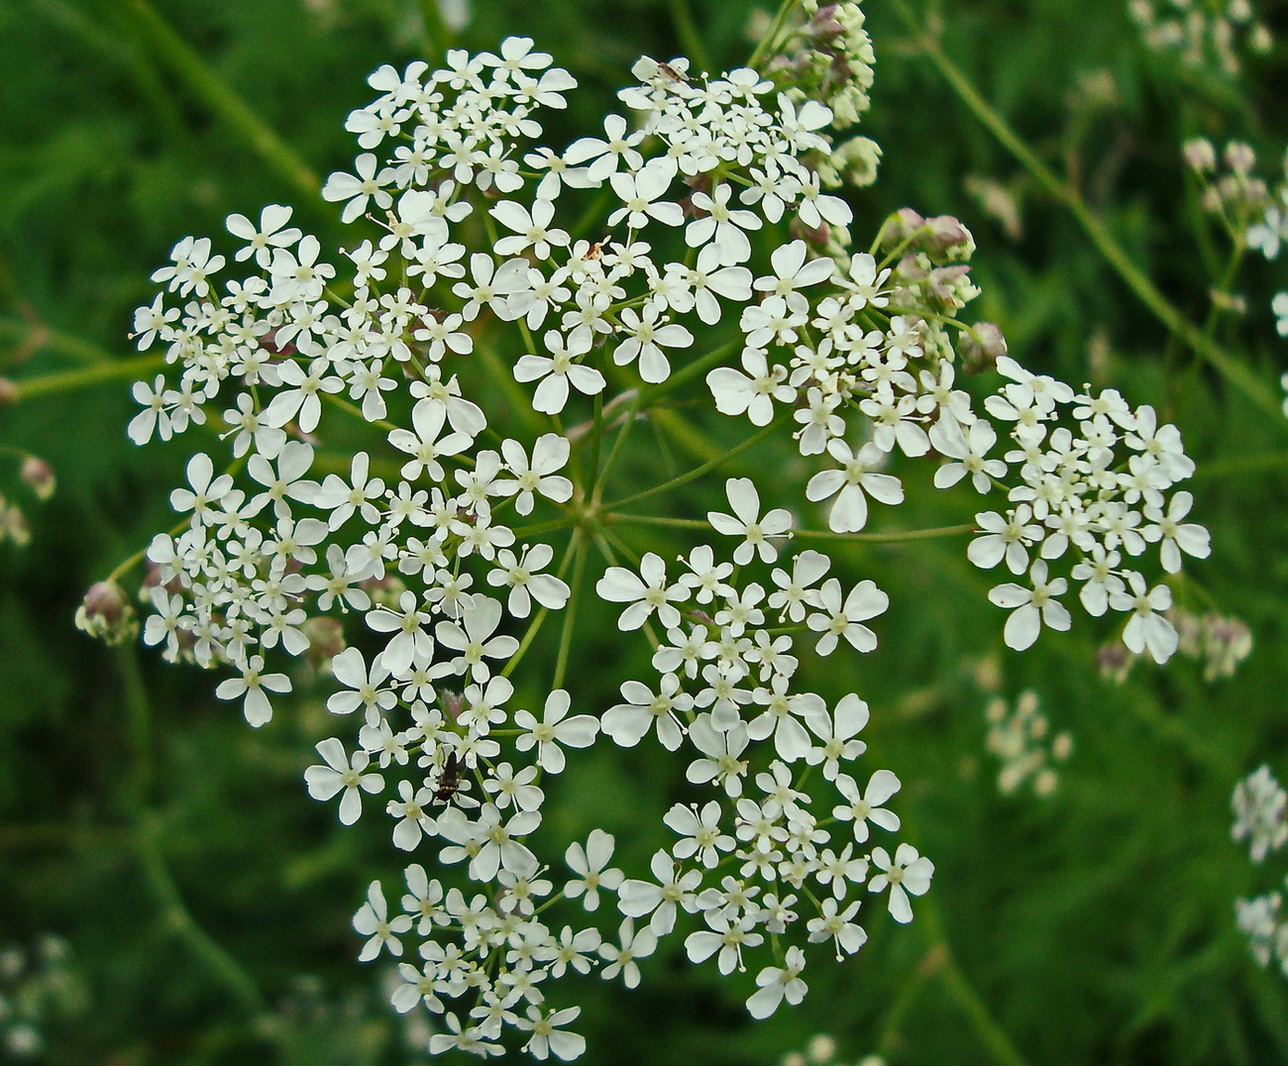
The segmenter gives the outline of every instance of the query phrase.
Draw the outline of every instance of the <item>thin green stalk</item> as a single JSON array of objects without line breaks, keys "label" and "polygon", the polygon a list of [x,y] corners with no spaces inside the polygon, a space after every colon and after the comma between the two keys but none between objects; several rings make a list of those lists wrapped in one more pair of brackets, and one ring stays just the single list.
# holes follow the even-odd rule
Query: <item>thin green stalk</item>
[{"label": "thin green stalk", "polygon": [[942,980],[950,996],[966,1017],[979,1040],[988,1050],[993,1059],[1004,1066],[1027,1066],[1026,1061],[997,1021],[993,1017],[984,1001],[956,960],[946,939],[938,909],[932,893],[921,898],[917,904],[918,922],[926,931],[932,951],[938,952],[938,967],[935,972]]},{"label": "thin green stalk", "polygon": [[722,345],[708,352],[700,358],[684,365],[669,376],[665,382],[642,388],[643,403],[650,404],[674,391],[709,369],[723,363],[730,355],[741,350],[742,342],[738,341]]},{"label": "thin green stalk", "polygon": [[161,908],[164,925],[223,986],[246,1013],[257,1014],[265,1009],[264,1000],[253,980],[237,961],[198,924],[189,911],[175,882],[167,869],[158,841],[159,830],[153,817],[145,817],[136,837],[141,868]]},{"label": "thin green stalk", "polygon": [[[515,670],[535,639],[550,612],[548,608],[542,607],[524,635],[519,646],[502,671],[502,677],[508,677]],[[574,530],[560,566],[556,575],[562,579],[574,559],[574,554],[581,556],[582,552],[582,534],[580,530]],[[570,592],[570,604],[573,597]]]},{"label": "thin green stalk", "polygon": [[71,335],[49,328],[42,323],[24,322],[11,319],[0,319],[0,344],[10,344],[30,355],[43,351],[52,351],[86,364],[107,363],[114,361],[114,356],[98,346]]},{"label": "thin green stalk", "polygon": [[829,531],[801,530],[792,530],[793,536],[804,539],[838,540],[850,542],[862,542],[887,544],[902,543],[966,535],[974,532],[975,526],[969,523],[952,526],[922,529],[918,530],[863,533],[837,533]]},{"label": "thin green stalk", "polygon": [[682,417],[673,410],[656,408],[650,411],[650,420],[657,429],[692,457],[702,462],[721,461],[727,454],[722,445],[712,440],[693,426],[690,421]]},{"label": "thin green stalk", "polygon": [[618,514],[609,512],[603,516],[610,519],[616,524],[662,526],[666,527],[709,530],[713,527],[706,520],[673,518],[668,517]]},{"label": "thin green stalk", "polygon": [[[929,980],[939,969],[946,951],[944,945],[936,945],[928,951],[920,964],[907,979],[897,993],[882,1025],[875,1049],[878,1056],[888,1057],[896,1050],[904,1020]],[[843,1003],[838,1008],[838,1014],[846,1009]]]},{"label": "thin green stalk", "polygon": [[440,0],[417,0],[424,30],[424,59],[433,65],[439,62],[453,45],[455,36],[444,20]]},{"label": "thin green stalk", "polygon": [[674,27],[686,55],[690,57],[697,68],[703,71],[711,71],[711,65],[693,16],[689,0],[668,0]]},{"label": "thin green stalk", "polygon": [[623,449],[640,411],[643,400],[642,394],[637,393],[622,420],[622,425],[605,461],[596,478],[591,496],[591,505],[598,505],[602,499],[603,493],[612,470]]},{"label": "thin green stalk", "polygon": [[583,549],[582,541],[578,533],[574,533],[574,547],[575,557],[569,599],[565,607],[565,615],[561,632],[552,689],[561,688],[566,674],[571,648],[576,612],[579,602],[584,576],[586,553]]},{"label": "thin green stalk", "polygon": [[783,0],[776,14],[769,30],[759,43],[746,64],[754,69],[771,47],[776,43],[785,23],[801,0]]},{"label": "thin green stalk", "polygon": [[131,770],[123,796],[136,824],[134,838],[141,870],[160,906],[163,926],[181,942],[247,1013],[260,1013],[265,1003],[252,978],[194,919],[165,863],[160,844],[161,829],[157,816],[147,808],[151,777],[151,705],[131,648],[123,649],[118,659],[131,742]]},{"label": "thin green stalk", "polygon": [[241,138],[270,169],[309,201],[317,201],[321,184],[320,180],[287,143],[260,118],[179,35],[146,0],[111,0],[116,6],[131,17],[132,24],[163,62],[210,111]]},{"label": "thin green stalk", "polygon": [[1287,429],[1288,421],[1283,418],[1279,398],[1242,363],[1227,354],[1175,308],[1145,274],[1133,262],[1102,221],[1093,214],[1079,193],[1040,160],[999,114],[982,97],[967,77],[948,59],[935,38],[924,30],[903,0],[894,0],[894,7],[922,49],[966,107],[1024,167],[1045,191],[1066,207],[1105,260],[1154,316],[1230,384]]},{"label": "thin green stalk", "polygon": [[[884,544],[889,543],[900,543],[964,535],[973,533],[975,526],[968,524],[917,530],[864,533],[840,533],[792,528],[786,535],[802,539],[823,539]],[[611,519],[615,524],[646,525],[710,530],[710,523],[704,520],[621,514],[605,507],[604,516]]]},{"label": "thin green stalk", "polygon": [[752,447],[772,434],[790,416],[790,412],[781,415],[773,422],[717,458],[701,465],[662,484],[605,505],[606,510],[615,511],[644,499],[679,487],[705,474]]},{"label": "thin green stalk", "polygon": [[31,378],[15,382],[18,401],[63,393],[123,379],[138,380],[144,376],[163,369],[166,364],[163,355],[147,355],[134,358],[98,363],[79,369]]}]

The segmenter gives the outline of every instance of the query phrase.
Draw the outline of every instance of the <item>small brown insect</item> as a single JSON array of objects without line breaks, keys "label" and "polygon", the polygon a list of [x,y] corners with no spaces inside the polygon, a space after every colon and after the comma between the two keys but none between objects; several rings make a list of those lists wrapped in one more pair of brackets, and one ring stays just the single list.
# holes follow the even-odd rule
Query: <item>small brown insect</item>
[{"label": "small brown insect", "polygon": [[669,64],[665,62],[659,62],[658,67],[660,72],[671,80],[678,82],[688,82],[689,78],[683,73],[677,70]]},{"label": "small brown insect", "polygon": [[460,788],[461,781],[459,760],[455,751],[449,751],[439,778],[434,798],[436,802],[447,804]]}]

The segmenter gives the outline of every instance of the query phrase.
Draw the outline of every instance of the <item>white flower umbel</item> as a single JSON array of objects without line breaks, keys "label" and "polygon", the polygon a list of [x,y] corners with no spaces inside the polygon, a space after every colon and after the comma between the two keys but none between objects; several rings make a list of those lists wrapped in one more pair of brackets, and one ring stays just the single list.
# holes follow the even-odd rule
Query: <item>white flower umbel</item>
[{"label": "white flower umbel", "polygon": [[[377,882],[354,921],[364,958],[403,953],[394,1007],[437,1015],[429,1049],[572,1059],[584,1050],[564,974],[647,984],[654,954],[756,975],[748,1010],[760,1018],[805,996],[803,944],[850,955],[865,943],[860,901],[881,890],[899,923],[930,884],[931,862],[894,838],[899,777],[863,762],[869,706],[854,692],[830,702],[810,689],[818,655],[841,677],[877,645],[888,593],[823,550],[849,539],[896,537],[905,483],[999,496],[981,510],[972,561],[1032,580],[995,589],[1012,647],[1070,623],[1060,601],[1071,575],[1089,612],[1131,611],[1125,640],[1166,657],[1165,591],[1135,570],[1154,544],[1167,576],[1209,549],[1186,494],[1168,492],[1192,471],[1175,430],[1113,394],[1085,395],[1008,360],[997,328],[957,319],[978,292],[968,275],[974,240],[956,219],[894,214],[865,253],[850,251],[851,208],[828,190],[874,178],[878,149],[863,137],[835,143],[867,107],[873,58],[858,5],[846,1],[805,27],[788,19],[760,68],[704,76],[682,59],[638,61],[619,115],[563,150],[542,143],[541,110],[564,107],[576,81],[528,38],[507,38],[496,53],[449,52],[443,69],[382,67],[369,80],[377,97],[348,118],[360,150],[353,166],[327,179],[323,193],[360,231],[341,253],[293,227],[285,206],[229,218],[229,256],[203,237],[181,240],[154,279],[165,291],[135,313],[138,345],[164,353],[168,372],[133,389],[142,408],[127,430],[139,445],[208,426],[171,500],[184,525],[148,547],[155,587],[144,637],[167,655],[226,672],[216,690],[258,727],[271,722],[270,696],[323,679],[333,730],[304,774],[308,792],[352,825],[366,806],[393,849],[412,853],[400,914]],[[549,817],[586,747],[654,745],[686,789],[655,813],[666,842],[643,868],[613,867],[615,841],[602,827]],[[699,468],[661,478],[638,424],[712,451],[682,420],[705,405],[701,424],[746,438]],[[622,696],[593,706],[578,662],[606,640],[647,642],[648,677],[613,679]],[[660,516],[635,509],[710,472],[729,504]],[[959,383],[965,356],[1002,372],[980,415]],[[767,469],[743,453],[774,434],[800,458]],[[650,522],[691,540],[646,542]],[[918,459],[932,452],[947,461],[937,474]],[[250,276],[225,279],[229,258]]]}]

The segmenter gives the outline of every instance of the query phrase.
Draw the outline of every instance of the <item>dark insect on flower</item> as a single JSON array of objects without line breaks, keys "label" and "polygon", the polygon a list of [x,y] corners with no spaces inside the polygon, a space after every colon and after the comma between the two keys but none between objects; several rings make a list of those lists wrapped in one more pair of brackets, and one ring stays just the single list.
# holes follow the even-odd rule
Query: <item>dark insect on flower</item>
[{"label": "dark insect on flower", "polygon": [[677,70],[667,62],[660,62],[658,66],[659,71],[668,78],[673,81],[680,82],[688,82],[690,79],[682,72]]},{"label": "dark insect on flower", "polygon": [[434,798],[435,802],[447,804],[461,787],[460,766],[456,751],[449,751],[439,778]]}]

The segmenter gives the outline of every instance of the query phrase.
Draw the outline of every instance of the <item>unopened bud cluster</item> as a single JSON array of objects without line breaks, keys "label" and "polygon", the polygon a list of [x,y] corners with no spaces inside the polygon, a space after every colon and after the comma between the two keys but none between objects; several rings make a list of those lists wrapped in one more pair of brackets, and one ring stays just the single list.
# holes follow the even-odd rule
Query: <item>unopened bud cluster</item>
[{"label": "unopened bud cluster", "polygon": [[[1238,784],[1232,796],[1234,819],[1231,835],[1236,842],[1246,841],[1252,862],[1259,864],[1288,845],[1288,794],[1264,764]],[[1283,894],[1277,890],[1256,897],[1236,900],[1236,923],[1248,939],[1251,952],[1263,967],[1275,962],[1288,978],[1288,919],[1282,914]]]},{"label": "unopened bud cluster", "polygon": [[1177,56],[1187,67],[1212,71],[1231,77],[1239,74],[1248,56],[1265,56],[1273,48],[1274,38],[1266,22],[1257,17],[1252,0],[1129,0],[1128,9],[1148,47]]},{"label": "unopened bud cluster", "polygon": [[[24,453],[18,465],[17,478],[20,485],[19,493],[42,503],[49,500],[54,494],[56,481],[53,469],[46,461],[34,455]],[[29,543],[31,538],[30,527],[23,507],[17,500],[0,493],[0,545],[7,541],[21,547]]]},{"label": "unopened bud cluster", "polygon": [[1068,758],[1073,748],[1072,736],[1066,731],[1051,735],[1048,718],[1042,713],[1038,695],[1033,690],[1025,690],[1016,700],[1013,709],[1004,699],[998,698],[990,701],[984,713],[988,726],[985,748],[1002,763],[997,780],[999,792],[1009,796],[1028,785],[1039,798],[1054,794],[1059,782],[1058,766]]},{"label": "unopened bud cluster", "polygon": [[39,938],[32,947],[13,942],[0,947],[0,1061],[43,1061],[47,1036],[58,1036],[60,1029],[85,1012],[89,1005],[86,985],[76,969],[68,943],[60,937],[48,935]]},{"label": "unopened bud cluster", "polygon": [[[1252,653],[1253,641],[1251,630],[1242,620],[1214,612],[1196,613],[1179,606],[1173,606],[1166,615],[1178,634],[1178,654],[1195,662],[1201,667],[1204,680],[1210,683],[1231,677]],[[1141,658],[1120,642],[1102,646],[1097,653],[1097,662],[1102,676],[1119,683],[1124,682]]]}]

